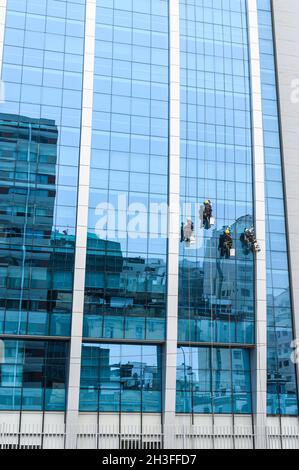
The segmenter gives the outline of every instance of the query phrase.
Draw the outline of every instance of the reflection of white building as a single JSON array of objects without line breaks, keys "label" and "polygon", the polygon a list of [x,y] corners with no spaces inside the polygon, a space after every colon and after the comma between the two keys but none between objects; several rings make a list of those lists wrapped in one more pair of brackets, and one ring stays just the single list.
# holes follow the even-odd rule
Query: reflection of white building
[{"label": "reflection of white building", "polygon": [[110,366],[109,373],[107,377],[107,382],[101,382],[101,388],[115,388],[119,387],[119,382],[124,389],[131,389],[152,388],[154,380],[157,374],[157,369],[153,366],[149,366],[148,364],[139,362],[130,361],[122,364],[115,364]]},{"label": "reflection of white building", "polygon": [[146,292],[149,288],[151,292],[156,292],[161,293],[165,292],[166,280],[166,264],[164,260],[157,258],[151,258],[147,260],[140,257],[134,258],[124,258],[123,267],[123,273],[128,274],[121,279],[121,286],[126,288],[132,292]]}]

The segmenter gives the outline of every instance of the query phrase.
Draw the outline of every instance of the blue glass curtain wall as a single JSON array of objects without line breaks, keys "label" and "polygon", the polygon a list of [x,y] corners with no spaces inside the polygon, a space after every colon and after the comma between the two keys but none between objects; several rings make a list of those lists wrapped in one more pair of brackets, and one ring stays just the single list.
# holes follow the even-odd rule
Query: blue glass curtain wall
[{"label": "blue glass curtain wall", "polygon": [[124,1],[97,0],[96,39],[91,170],[84,316],[84,337],[119,339],[163,340],[165,336],[166,272],[167,239],[152,227],[153,206],[167,203],[168,181],[168,100],[169,96],[168,59],[168,0]]},{"label": "blue glass curtain wall", "polygon": [[263,114],[265,155],[266,185],[266,219],[267,241],[267,288],[268,324],[268,415],[298,415],[298,399],[295,364],[291,360],[292,352],[291,343],[294,338],[292,318],[293,318],[289,272],[283,182],[280,135],[279,130],[278,103],[273,34],[271,0],[258,0],[259,14],[260,48],[261,54]]},{"label": "blue glass curtain wall", "polygon": [[8,0],[5,31],[2,78],[5,92],[4,100],[0,105],[0,264],[0,333],[63,336],[70,336],[74,261],[76,212],[81,114],[83,57],[85,25],[85,0],[67,1],[44,1]]},{"label": "blue glass curtain wall", "polygon": [[177,365],[177,401],[176,405],[177,413],[212,414],[212,413],[221,414],[250,414],[252,409],[251,398],[251,384],[250,351],[245,349],[231,349],[203,347],[186,347],[182,346],[178,348]]},{"label": "blue glass curtain wall", "polygon": [[[202,0],[180,0],[181,52],[181,195],[182,223],[190,214],[194,223],[196,244],[188,249],[181,243],[179,273],[179,341],[254,344],[254,262],[252,253],[244,252],[240,239],[242,232],[253,224],[252,179],[252,156],[249,66],[246,1],[214,2]],[[199,207],[207,199],[211,200],[216,223],[209,231],[200,227]],[[226,259],[220,256],[219,245],[220,237],[226,227],[230,227],[236,256]]]}]

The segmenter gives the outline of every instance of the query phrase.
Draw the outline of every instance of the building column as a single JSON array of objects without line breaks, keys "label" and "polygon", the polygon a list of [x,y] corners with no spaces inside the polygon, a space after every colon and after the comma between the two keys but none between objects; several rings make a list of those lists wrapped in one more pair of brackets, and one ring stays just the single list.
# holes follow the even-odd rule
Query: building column
[{"label": "building column", "polygon": [[299,51],[298,47],[299,41],[299,3],[293,0],[276,0],[272,2],[276,49],[277,76],[279,95],[280,109],[281,139],[283,158],[283,165],[286,214],[289,248],[290,277],[292,290],[294,332],[296,340],[294,344],[294,359],[297,359],[297,382],[299,391],[299,188],[298,184],[299,178],[299,135],[298,131],[299,125]]},{"label": "building column", "polygon": [[169,88],[170,92],[169,105],[169,169],[168,186],[169,190],[168,197],[169,210],[168,215],[168,235],[167,294],[167,309],[166,342],[164,350],[164,368],[165,374],[164,389],[164,397],[163,422],[165,434],[165,448],[171,448],[172,435],[174,431],[175,419],[176,393],[176,367],[177,345],[178,323],[178,291],[179,257],[180,197],[180,43],[179,0],[170,0],[169,5],[169,68],[170,84]]},{"label": "building column", "polygon": [[256,291],[255,315],[256,321],[256,346],[252,353],[252,388],[253,410],[255,433],[255,444],[256,448],[266,448],[267,390],[267,300],[266,277],[266,233],[265,210],[265,177],[264,154],[263,122],[262,107],[261,74],[259,38],[257,0],[247,0],[248,21],[251,82],[252,136],[253,143],[254,181],[254,202],[256,235],[262,251],[256,255],[255,283]]},{"label": "building column", "polygon": [[76,234],[73,298],[69,372],[69,376],[67,400],[66,435],[66,448],[73,448],[76,444],[76,429],[78,425],[79,417],[80,376],[81,368],[81,357],[83,326],[84,296],[87,246],[88,216],[90,170],[92,133],[93,90],[94,80],[96,7],[96,0],[86,0],[85,48],[84,53],[83,88],[82,103],[81,132],[78,192]]}]

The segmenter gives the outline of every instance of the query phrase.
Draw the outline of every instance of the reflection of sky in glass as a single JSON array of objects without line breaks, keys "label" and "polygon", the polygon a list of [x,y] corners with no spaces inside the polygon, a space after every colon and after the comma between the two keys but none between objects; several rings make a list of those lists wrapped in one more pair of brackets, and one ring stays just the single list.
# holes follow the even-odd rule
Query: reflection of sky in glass
[{"label": "reflection of sky in glass", "polygon": [[[148,2],[136,2],[132,5],[119,2],[117,8],[106,2],[97,6],[94,87],[91,172],[89,203],[87,268],[86,272],[84,336],[89,337],[117,339],[165,339],[166,290],[166,263],[167,241],[159,237],[150,237],[148,231],[152,230],[150,204],[167,203],[168,179],[168,100],[169,96],[168,53],[168,4],[159,0]],[[132,204],[142,204],[144,217],[138,230],[142,237],[134,238],[130,235],[130,221],[132,214],[122,223],[126,215],[119,202],[119,196],[125,198],[125,210]],[[109,203],[108,226],[115,223],[115,232],[110,229],[99,235],[98,226],[100,217],[98,204]],[[95,238],[107,239],[107,252],[100,252],[100,247],[96,245]],[[118,255],[112,253],[112,243],[118,244]]]}]

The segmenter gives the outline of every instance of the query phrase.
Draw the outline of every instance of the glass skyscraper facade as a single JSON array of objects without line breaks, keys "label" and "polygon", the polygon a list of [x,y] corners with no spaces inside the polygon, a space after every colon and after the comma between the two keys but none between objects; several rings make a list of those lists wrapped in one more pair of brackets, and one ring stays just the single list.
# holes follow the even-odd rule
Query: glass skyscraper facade
[{"label": "glass skyscraper facade", "polygon": [[[291,353],[297,315],[292,290],[282,147],[271,0],[6,0],[1,7],[5,18],[0,33],[0,345],[0,420],[12,411],[59,412],[65,421],[96,416],[155,419],[164,424],[166,414],[174,425],[184,415],[200,423],[201,416],[258,417],[298,416],[297,372]],[[262,249],[258,254],[244,248],[241,235],[254,224]],[[201,224],[201,207],[206,199],[212,202],[215,223],[207,230]],[[221,255],[220,238],[228,227],[233,238],[233,250],[227,258]],[[191,245],[180,239],[181,226],[190,217],[194,225],[194,239]],[[179,200],[179,210],[170,208],[176,196]],[[257,128],[262,130],[262,146],[257,141]]]}]

